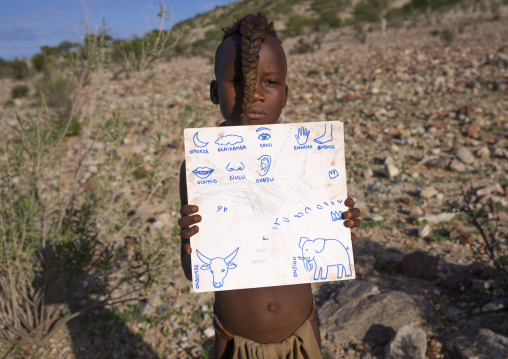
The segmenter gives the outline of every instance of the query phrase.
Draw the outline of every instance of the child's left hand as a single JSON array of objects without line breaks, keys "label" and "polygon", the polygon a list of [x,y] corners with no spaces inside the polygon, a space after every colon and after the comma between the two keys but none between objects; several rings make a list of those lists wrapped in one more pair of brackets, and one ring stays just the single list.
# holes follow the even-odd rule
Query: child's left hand
[{"label": "child's left hand", "polygon": [[[361,217],[361,213],[360,209],[356,208],[350,208],[349,210],[343,213],[342,214],[342,218],[345,219],[344,224],[346,227],[351,228],[357,228],[360,226],[361,220],[357,217]],[[348,197],[345,202],[346,207],[353,207],[354,205],[354,200],[350,197]],[[356,235],[353,233],[351,233],[351,240],[353,243],[356,239]]]}]

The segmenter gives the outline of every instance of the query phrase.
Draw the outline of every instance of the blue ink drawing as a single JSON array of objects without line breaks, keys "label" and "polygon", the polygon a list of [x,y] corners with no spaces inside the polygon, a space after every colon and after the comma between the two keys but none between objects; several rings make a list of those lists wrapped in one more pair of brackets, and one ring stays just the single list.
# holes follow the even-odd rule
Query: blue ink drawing
[{"label": "blue ink drawing", "polygon": [[228,164],[226,168],[228,172],[237,171],[242,171],[245,169],[245,165],[242,162],[238,163],[236,163],[232,162]]},{"label": "blue ink drawing", "polygon": [[220,288],[223,286],[225,277],[227,276],[229,270],[237,267],[237,265],[232,262],[238,253],[239,247],[226,257],[216,257],[211,259],[202,254],[199,250],[195,250],[198,257],[204,264],[199,268],[202,270],[210,270],[212,276],[213,286],[216,288]]},{"label": "blue ink drawing", "polygon": [[332,221],[338,221],[342,220],[342,211],[330,211],[331,215]]},{"label": "blue ink drawing", "polygon": [[329,142],[333,140],[333,136],[332,129],[333,131],[333,126],[334,125],[330,124],[330,131],[328,134],[327,129],[327,124],[325,124],[325,133],[313,141],[319,144],[323,144]]},{"label": "blue ink drawing", "polygon": [[260,162],[261,171],[260,176],[265,176],[268,172],[270,168],[271,164],[271,157],[268,155],[264,155],[258,158],[258,159]]},{"label": "blue ink drawing", "polygon": [[264,132],[267,131],[271,131],[270,129],[265,127],[261,127],[256,130],[256,132],[258,132],[262,131],[263,132],[258,135],[258,139],[262,141],[267,141],[271,138],[271,134],[268,132]]},{"label": "blue ink drawing", "polygon": [[303,261],[305,271],[311,271],[314,267],[314,280],[323,280],[328,278],[328,271],[329,267],[337,267],[337,279],[341,279],[345,274],[345,277],[352,277],[352,272],[350,256],[348,252],[349,248],[344,246],[338,239],[326,239],[318,238],[314,240],[311,240],[305,237],[300,238],[299,246],[302,250],[302,257],[297,257]]},{"label": "blue ink drawing", "polygon": [[197,131],[194,135],[193,140],[194,144],[198,147],[205,147],[207,146],[209,142],[202,142],[198,137],[198,133]]},{"label": "blue ink drawing", "polygon": [[263,235],[263,240],[269,240],[269,238],[267,238],[264,236]]},{"label": "blue ink drawing", "polygon": [[232,135],[226,135],[218,138],[215,142],[217,145],[222,146],[233,145],[244,142],[243,141],[243,137],[238,135],[230,134]]},{"label": "blue ink drawing", "polygon": [[335,169],[333,169],[328,172],[330,179],[334,179],[338,177],[339,175],[338,171]]},{"label": "blue ink drawing", "polygon": [[303,126],[298,129],[298,133],[295,136],[296,139],[298,143],[298,145],[304,145],[307,143],[309,134],[310,134],[310,130],[309,130]]},{"label": "blue ink drawing", "polygon": [[222,210],[224,211],[222,212],[227,212],[228,210],[228,208],[226,207],[218,206],[218,210],[215,212],[218,212]]},{"label": "blue ink drawing", "polygon": [[214,169],[207,167],[199,167],[192,171],[198,178],[204,179],[210,176],[214,170]]}]

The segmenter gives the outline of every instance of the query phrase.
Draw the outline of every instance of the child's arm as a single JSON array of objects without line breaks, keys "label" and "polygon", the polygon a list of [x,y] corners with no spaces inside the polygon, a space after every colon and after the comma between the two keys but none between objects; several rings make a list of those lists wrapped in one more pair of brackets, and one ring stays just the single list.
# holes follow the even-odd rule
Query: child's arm
[{"label": "child's arm", "polygon": [[190,238],[199,231],[199,227],[195,225],[201,221],[201,215],[196,214],[199,210],[198,206],[188,204],[186,180],[186,176],[185,161],[182,164],[180,171],[180,181],[179,185],[180,193],[181,207],[180,212],[182,216],[178,222],[181,229],[181,262],[186,278],[190,280],[192,279],[192,267],[190,254],[192,250],[190,246]]},{"label": "child's arm", "polygon": [[[357,228],[361,225],[361,220],[357,217],[361,217],[361,213],[360,209],[356,208],[352,208],[342,214],[343,218],[345,219],[344,224],[346,227],[353,228]],[[350,197],[348,197],[345,202],[346,206],[349,207],[353,207],[354,205],[354,200]],[[353,233],[351,233],[351,241],[354,242],[357,236]]]}]

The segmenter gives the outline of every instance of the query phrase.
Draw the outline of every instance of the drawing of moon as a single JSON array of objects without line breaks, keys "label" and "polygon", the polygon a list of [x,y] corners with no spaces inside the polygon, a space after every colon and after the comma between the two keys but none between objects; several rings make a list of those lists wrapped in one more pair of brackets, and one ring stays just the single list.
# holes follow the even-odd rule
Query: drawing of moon
[{"label": "drawing of moon", "polygon": [[198,132],[196,132],[193,138],[193,140],[194,144],[198,147],[205,147],[210,142],[202,142],[198,137]]},{"label": "drawing of moon", "polygon": [[260,161],[261,172],[263,172],[259,174],[262,176],[265,176],[269,170],[271,165],[271,157],[268,155],[264,155],[258,158],[259,162]]}]

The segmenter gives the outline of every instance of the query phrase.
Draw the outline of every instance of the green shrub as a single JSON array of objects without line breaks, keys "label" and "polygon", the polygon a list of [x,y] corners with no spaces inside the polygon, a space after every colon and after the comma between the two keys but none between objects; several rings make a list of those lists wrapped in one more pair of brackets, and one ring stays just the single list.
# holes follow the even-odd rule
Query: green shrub
[{"label": "green shrub", "polygon": [[318,22],[320,25],[325,24],[323,25],[327,25],[331,28],[337,28],[341,26],[342,24],[341,19],[337,16],[337,11],[333,10],[327,10],[323,12],[320,15]]},{"label": "green shrub", "polygon": [[49,60],[47,55],[43,53],[39,53],[35,55],[34,55],[31,60],[33,68],[38,72],[41,72],[47,69]]},{"label": "green shrub", "polygon": [[17,85],[13,87],[11,91],[11,98],[13,99],[18,98],[27,97],[29,90],[28,86],[24,85]]},{"label": "green shrub", "polygon": [[286,31],[287,31],[290,36],[294,36],[303,34],[304,29],[308,28],[314,25],[314,20],[310,18],[303,15],[291,15],[289,18]]},{"label": "green shrub", "polygon": [[11,62],[11,66],[12,72],[13,77],[17,79],[24,79],[28,77],[29,75],[29,70],[28,66],[26,62],[17,58],[15,60]]},{"label": "green shrub", "polygon": [[380,22],[383,11],[388,7],[388,0],[362,0],[353,8],[353,16],[356,21],[361,22],[372,22],[370,23]]}]

